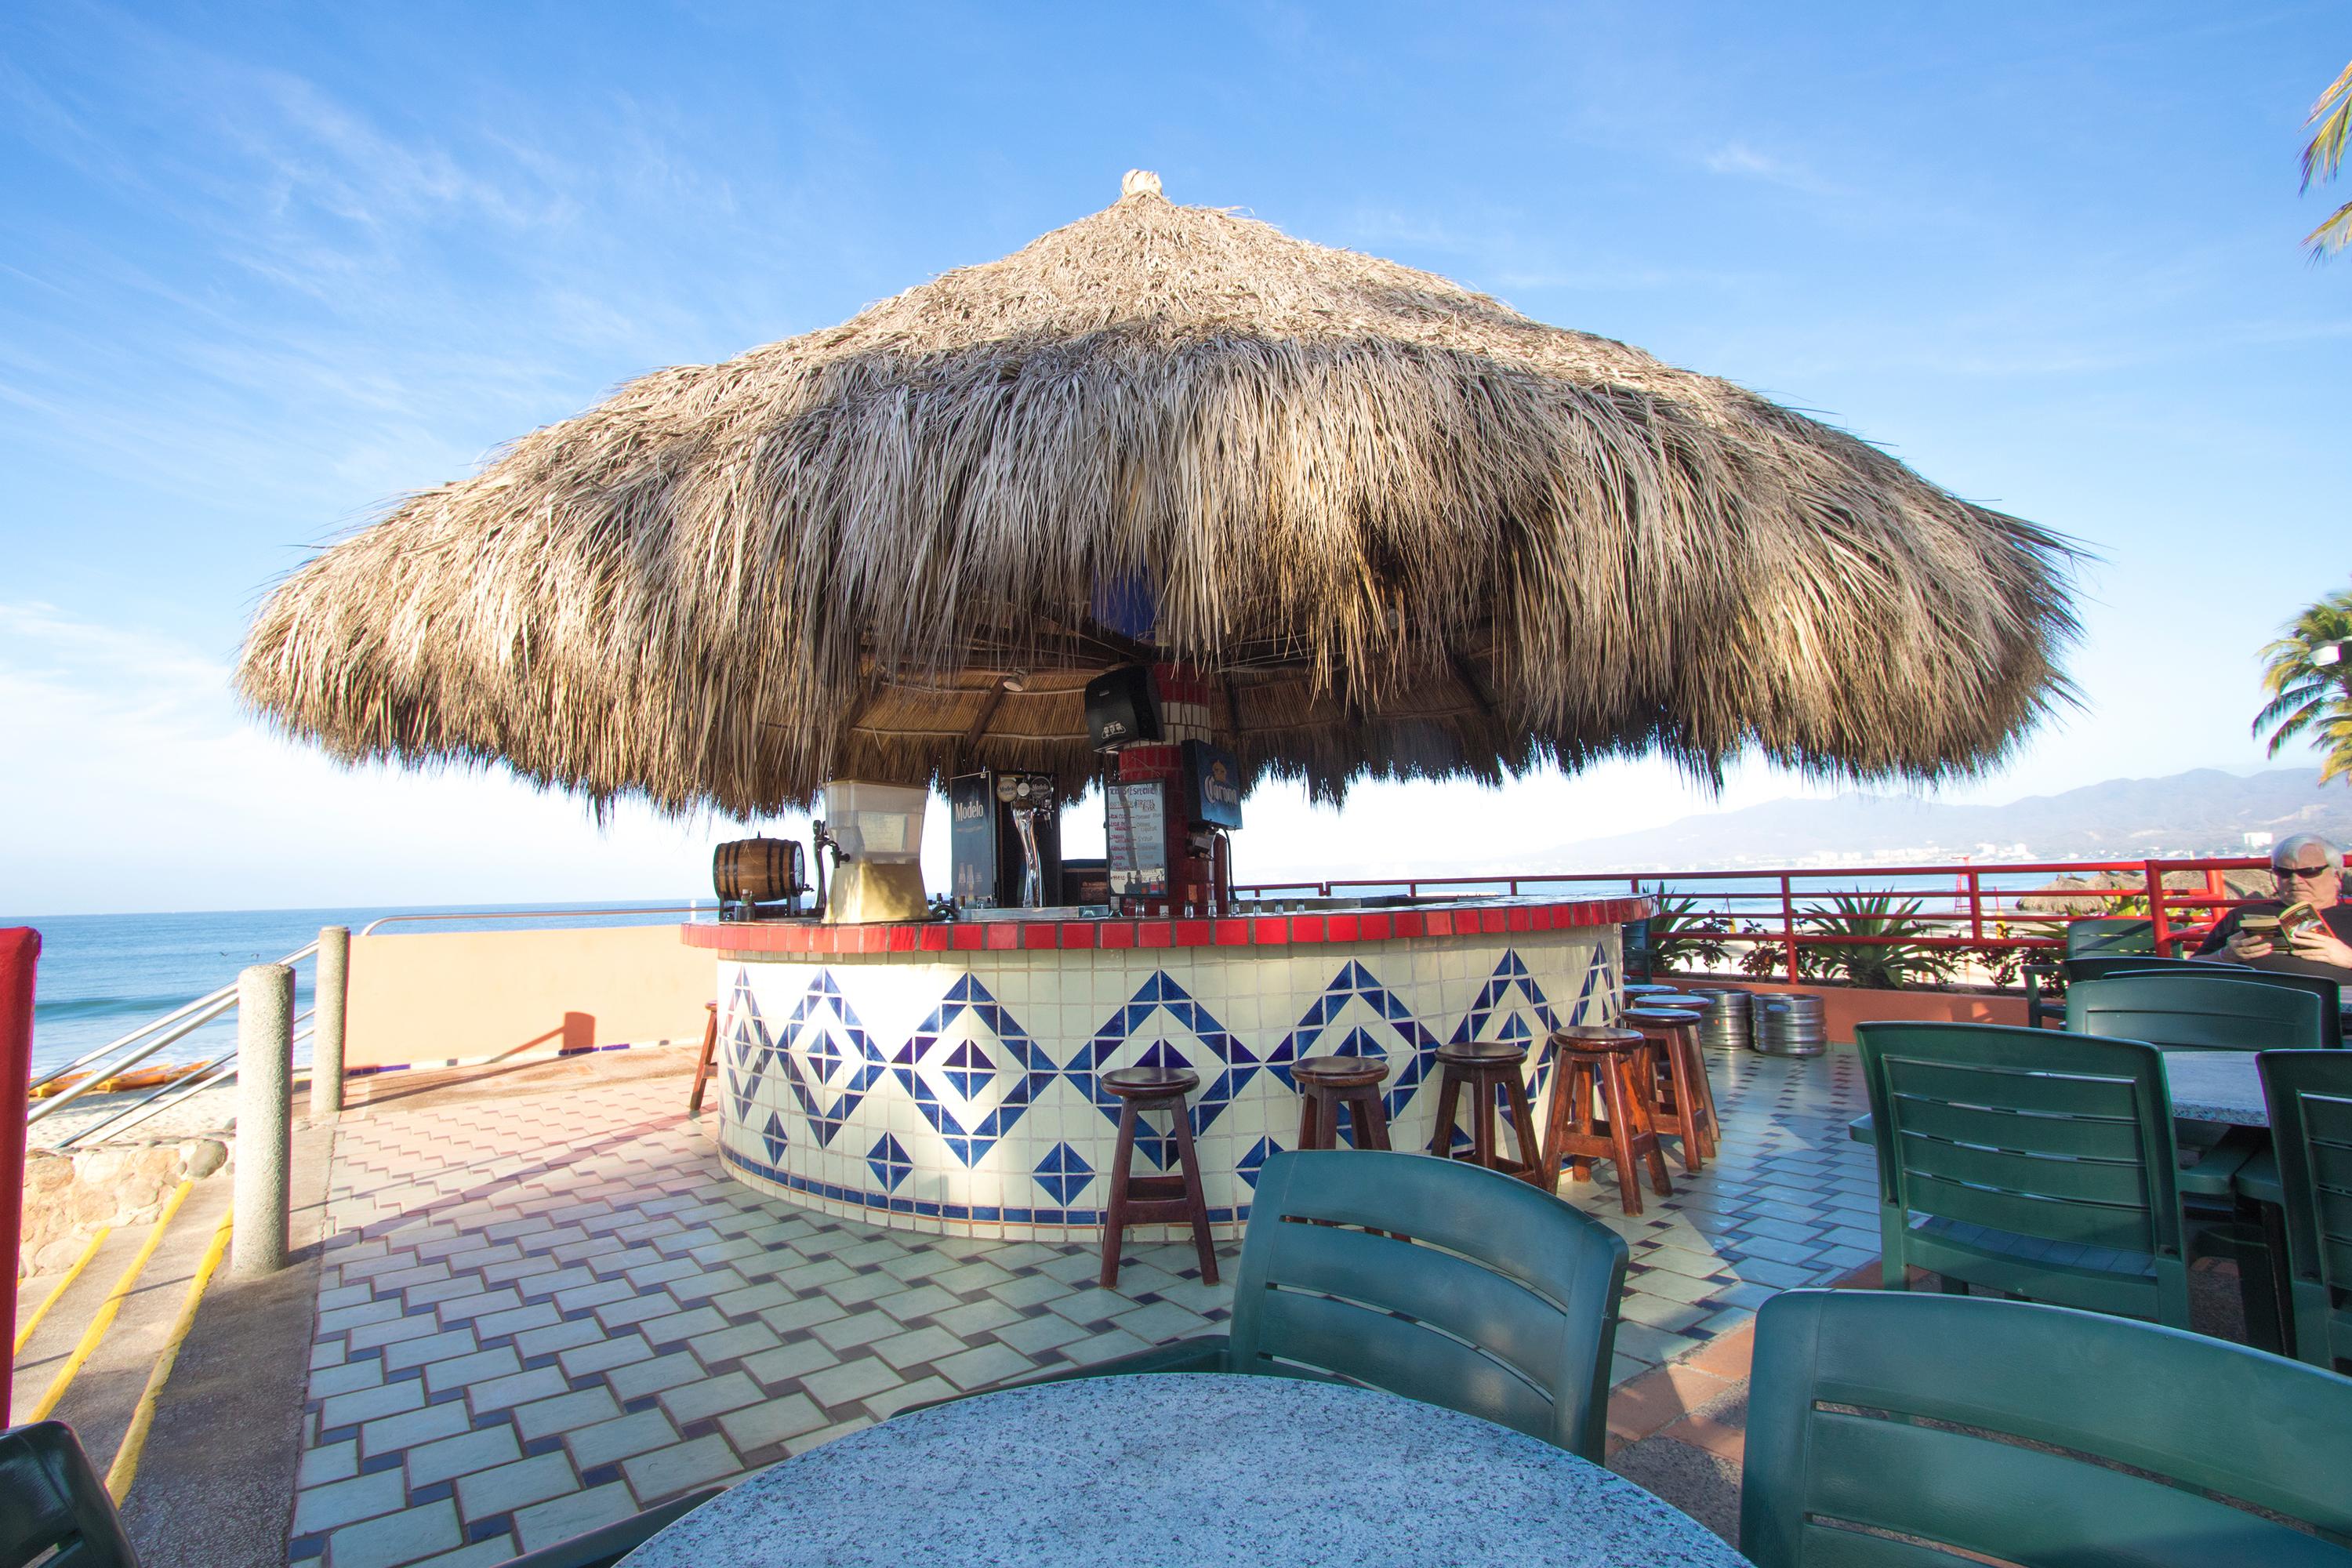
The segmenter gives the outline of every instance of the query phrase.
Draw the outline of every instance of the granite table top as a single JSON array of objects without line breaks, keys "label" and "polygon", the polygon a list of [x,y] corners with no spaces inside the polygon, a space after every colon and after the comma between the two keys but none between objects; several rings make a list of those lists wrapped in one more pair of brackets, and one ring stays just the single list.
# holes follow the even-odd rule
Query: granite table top
[{"label": "granite table top", "polygon": [[1299,1380],[1244,1375],[1168,1374],[1085,1379],[1002,1391],[893,1418],[758,1473],[656,1536],[625,1560],[625,1568],[783,1568],[787,1565],[1053,1564],[1060,1568],[1134,1568],[1145,1564],[1509,1564],[1511,1568],[1740,1568],[1748,1561],[1688,1517],[1631,1482],[1549,1444],[1475,1417],[1376,1391]]},{"label": "granite table top", "polygon": [[2163,1055],[2175,1119],[2266,1128],[2267,1113],[2254,1051],[2166,1051]]}]

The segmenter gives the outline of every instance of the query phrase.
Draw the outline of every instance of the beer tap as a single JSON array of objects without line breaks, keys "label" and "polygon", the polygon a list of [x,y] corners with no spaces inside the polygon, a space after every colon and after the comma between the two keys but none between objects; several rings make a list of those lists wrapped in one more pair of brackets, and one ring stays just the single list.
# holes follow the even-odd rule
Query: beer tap
[{"label": "beer tap", "polygon": [[1054,805],[1054,782],[1048,775],[1013,774],[1001,778],[996,785],[999,799],[1010,806],[1022,852],[1024,867],[1020,905],[1026,910],[1045,906],[1042,856],[1036,835],[1036,821],[1040,814],[1052,811]]},{"label": "beer tap", "polygon": [[812,855],[816,880],[815,896],[816,913],[823,916],[827,907],[827,867],[825,852],[831,850],[833,864],[837,867],[845,857],[841,845],[830,831],[824,820],[812,818]]}]

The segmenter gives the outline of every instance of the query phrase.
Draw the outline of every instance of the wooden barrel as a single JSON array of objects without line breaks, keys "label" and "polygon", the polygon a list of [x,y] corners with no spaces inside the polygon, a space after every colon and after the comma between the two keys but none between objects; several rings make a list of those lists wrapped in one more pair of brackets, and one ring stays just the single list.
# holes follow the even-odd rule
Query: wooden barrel
[{"label": "wooden barrel", "polygon": [[722,902],[767,903],[787,901],[804,890],[802,846],[796,840],[759,837],[719,844],[714,852],[713,873],[715,890]]}]

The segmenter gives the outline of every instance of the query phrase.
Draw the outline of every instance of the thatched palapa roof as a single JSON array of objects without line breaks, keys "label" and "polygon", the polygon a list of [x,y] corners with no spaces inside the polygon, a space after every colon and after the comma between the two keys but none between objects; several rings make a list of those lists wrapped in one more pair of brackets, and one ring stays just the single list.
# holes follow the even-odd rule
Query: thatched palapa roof
[{"label": "thatched palapa roof", "polygon": [[[1131,175],[1121,201],[993,263],[951,271],[824,331],[631,382],[596,408],[525,437],[479,474],[417,495],[287,578],[257,616],[237,675],[252,705],[345,759],[500,761],[527,778],[585,794],[755,816],[808,798],[828,775],[921,781],[979,764],[1054,771],[1076,785],[1091,769],[1077,689],[1106,666],[1148,656],[1189,659],[1210,676],[1213,712],[1250,773],[1302,776],[1327,797],[1358,776],[1474,776],[1659,750],[1705,776],[1747,748],[1820,773],[1930,779],[1986,765],[2067,691],[2054,657],[2074,628],[2063,595],[2067,547],[2033,525],[1957,500],[1862,440],[1616,342],[1542,324],[1434,275],[1302,241],[1229,212],[1171,205],[1151,175]],[[1139,588],[1157,613],[1131,637],[1103,605]]]}]

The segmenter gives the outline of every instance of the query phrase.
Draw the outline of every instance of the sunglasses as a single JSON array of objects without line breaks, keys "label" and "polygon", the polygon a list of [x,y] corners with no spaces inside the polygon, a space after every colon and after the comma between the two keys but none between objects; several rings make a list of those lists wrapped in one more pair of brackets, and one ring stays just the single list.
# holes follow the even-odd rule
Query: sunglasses
[{"label": "sunglasses", "polygon": [[2273,865],[2270,868],[2276,876],[2309,879],[2319,879],[2330,874],[2331,868],[2324,863],[2314,867],[2292,867]]}]

